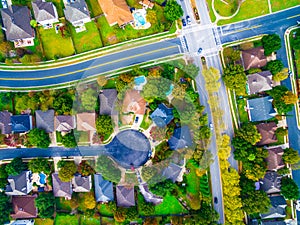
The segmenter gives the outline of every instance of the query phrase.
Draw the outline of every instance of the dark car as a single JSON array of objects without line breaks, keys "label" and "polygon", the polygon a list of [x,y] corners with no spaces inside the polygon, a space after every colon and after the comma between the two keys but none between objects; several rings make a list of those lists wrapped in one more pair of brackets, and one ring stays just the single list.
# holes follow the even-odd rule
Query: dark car
[{"label": "dark car", "polygon": [[214,203],[217,204],[218,202],[218,201],[217,197],[214,197]]},{"label": "dark car", "polygon": [[197,52],[198,56],[199,55],[201,54],[203,49],[201,48],[199,48]]},{"label": "dark car", "polygon": [[185,26],[186,26],[186,22],[185,19],[182,19],[182,25]]},{"label": "dark car", "polygon": [[186,16],[186,20],[188,25],[190,25],[192,21],[191,20],[190,16]]}]

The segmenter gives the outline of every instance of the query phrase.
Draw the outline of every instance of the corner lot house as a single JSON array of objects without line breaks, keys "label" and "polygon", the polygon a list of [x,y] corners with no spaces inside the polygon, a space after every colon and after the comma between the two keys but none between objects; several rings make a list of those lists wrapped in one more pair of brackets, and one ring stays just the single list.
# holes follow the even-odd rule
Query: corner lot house
[{"label": "corner lot house", "polygon": [[251,49],[242,51],[242,59],[243,65],[245,70],[249,70],[251,68],[260,68],[266,65],[267,63],[267,59],[265,55],[264,54],[264,49],[261,47]]},{"label": "corner lot house", "polygon": [[32,2],[32,7],[35,19],[36,19],[37,23],[41,25],[45,28],[52,28],[53,24],[59,22],[56,8],[52,2],[47,2],[43,0],[38,0],[34,2]]},{"label": "corner lot house", "polygon": [[75,27],[83,27],[85,23],[87,23],[91,21],[90,15],[86,2],[83,0],[73,0],[69,1],[65,1],[65,7],[64,12],[66,19],[67,20]]},{"label": "corner lot house", "polygon": [[8,183],[10,183],[6,186],[5,193],[8,195],[27,195],[30,191],[31,193],[33,183],[32,180],[32,172],[30,171],[24,171],[20,174],[15,176],[11,176],[11,174],[8,178]]},{"label": "corner lot house", "polygon": [[15,42],[13,43],[16,48],[20,47],[33,46],[34,44],[34,40],[35,34],[33,29],[30,24],[31,17],[30,12],[30,10],[25,6],[14,6],[14,5],[1,10],[1,15],[3,24],[3,28],[1,29],[5,30],[5,34],[7,41]]}]

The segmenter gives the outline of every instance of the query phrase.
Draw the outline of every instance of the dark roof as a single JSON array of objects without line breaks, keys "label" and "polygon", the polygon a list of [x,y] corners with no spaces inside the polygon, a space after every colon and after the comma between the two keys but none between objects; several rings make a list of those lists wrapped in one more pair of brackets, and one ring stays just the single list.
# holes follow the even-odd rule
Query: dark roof
[{"label": "dark roof", "polygon": [[32,126],[32,117],[29,115],[25,114],[23,115],[12,115],[11,118],[11,128],[13,133],[23,133],[28,131],[31,130]]},{"label": "dark roof", "polygon": [[8,176],[8,185],[6,186],[5,193],[8,195],[25,195],[29,193],[32,189],[31,171],[24,171],[19,174],[20,175],[12,176],[13,175]]},{"label": "dark roof", "polygon": [[135,201],[134,188],[130,187],[126,187],[121,185],[117,185],[119,186],[116,186],[116,192],[117,202],[117,206],[122,207],[128,207],[135,206]]},{"label": "dark roof", "polygon": [[264,219],[268,219],[283,218],[286,216],[285,207],[287,206],[286,201],[283,196],[279,195],[277,196],[273,196],[269,197],[271,201],[271,206],[268,213],[262,214],[261,213],[261,218]]},{"label": "dark roof", "polygon": [[91,184],[92,180],[91,179],[91,175],[87,176],[83,176],[80,174],[76,174],[72,180],[73,190],[75,192],[89,192],[91,189]]},{"label": "dark roof", "polygon": [[60,132],[69,132],[76,127],[75,118],[74,116],[66,115],[58,115],[60,116],[55,116],[54,120],[54,124],[55,130],[59,131]]},{"label": "dark roof", "polygon": [[168,142],[169,144],[170,149],[174,150],[179,149],[180,149],[192,146],[193,143],[192,140],[189,128],[188,126],[183,126],[183,127],[175,129],[173,135]]},{"label": "dark roof", "polygon": [[260,182],[260,186],[261,190],[262,190],[268,194],[272,194],[279,193],[281,190],[281,179],[282,177],[275,172],[267,172],[264,177]]},{"label": "dark roof", "polygon": [[285,225],[287,224],[283,221],[263,221],[262,220],[261,225]]},{"label": "dark roof", "polygon": [[35,206],[34,199],[35,201],[36,196],[13,196],[12,199],[13,214],[11,214],[11,217],[14,219],[33,218],[37,217],[37,209]]},{"label": "dark roof", "polygon": [[54,110],[50,109],[51,110],[44,111],[40,110],[36,110],[35,112],[36,120],[36,126],[37,128],[45,130],[48,133],[54,132]]},{"label": "dark roof", "polygon": [[159,104],[157,108],[155,110],[150,116],[150,117],[158,127],[164,127],[170,123],[173,119],[173,108],[169,108],[164,104]]},{"label": "dark roof", "polygon": [[270,71],[262,71],[264,72],[260,72],[248,75],[247,78],[248,90],[248,94],[254,94],[269,90],[271,90],[273,85],[272,75]]},{"label": "dark roof", "polygon": [[117,98],[117,93],[116,89],[105,89],[101,91],[99,95],[100,105],[100,110],[99,114],[102,115],[110,115],[115,114],[115,112],[114,105]]},{"label": "dark roof", "polygon": [[261,47],[256,47],[258,48],[253,48],[248,50],[244,50],[242,51],[242,55],[243,65],[245,70],[249,70],[251,68],[260,68],[266,65],[267,61],[266,57],[264,54],[264,49]]},{"label": "dark roof", "polygon": [[64,197],[70,199],[71,199],[72,193],[72,187],[71,182],[63,182],[59,179],[58,174],[59,173],[54,173],[53,172],[52,177],[53,193],[55,197]]},{"label": "dark roof", "polygon": [[247,100],[247,104],[249,111],[250,121],[264,121],[272,118],[277,114],[273,107],[272,103],[273,99],[269,96],[266,96],[266,97],[251,99]]},{"label": "dark roof", "polygon": [[267,145],[270,144],[275,143],[278,141],[275,133],[277,128],[277,124],[275,122],[272,122],[268,123],[263,123],[256,125],[258,131],[261,135],[261,140],[256,144],[259,146]]},{"label": "dark roof", "polygon": [[11,124],[10,126],[11,118],[10,120],[11,114],[7,111],[1,111],[0,114],[0,129],[2,134],[10,134],[11,132]]},{"label": "dark roof", "polygon": [[276,147],[268,149],[268,157],[266,159],[268,166],[268,170],[277,170],[283,168],[285,165],[282,158],[284,151],[281,147]]},{"label": "dark roof", "polygon": [[104,179],[103,178],[101,174],[94,174],[95,195],[95,197],[97,202],[102,202],[113,201],[114,199],[113,186],[112,182],[109,181]]},{"label": "dark roof", "polygon": [[170,163],[170,165],[163,170],[162,176],[163,176],[167,179],[173,180],[171,181],[174,183],[175,183],[179,177],[183,170],[183,168],[176,164],[172,163]]},{"label": "dark roof", "polygon": [[6,29],[5,34],[6,32],[6,38],[8,41],[12,41],[20,39],[32,38],[36,35],[34,35],[34,31],[30,24],[30,22],[31,18],[29,9],[25,6],[14,6],[14,5],[1,10],[1,14],[4,28]]},{"label": "dark roof", "polygon": [[49,20],[57,19],[58,21],[58,17],[55,6],[54,5],[52,2],[47,2],[40,0],[36,0],[38,1],[32,2],[32,6],[35,18],[37,22],[41,22]]},{"label": "dark roof", "polygon": [[83,20],[87,18],[90,18],[90,14],[86,3],[84,0],[74,0],[69,3],[65,4],[65,6],[64,13],[67,20],[72,23],[77,22],[81,20]]}]

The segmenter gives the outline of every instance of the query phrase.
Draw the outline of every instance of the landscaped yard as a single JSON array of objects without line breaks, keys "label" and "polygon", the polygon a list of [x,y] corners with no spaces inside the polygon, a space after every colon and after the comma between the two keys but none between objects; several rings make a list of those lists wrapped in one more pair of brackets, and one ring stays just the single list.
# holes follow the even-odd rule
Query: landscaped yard
[{"label": "landscaped yard", "polygon": [[200,179],[196,174],[196,168],[189,160],[186,167],[190,169],[190,171],[188,175],[186,175],[187,181],[187,188],[185,189],[188,191],[186,192],[194,195],[199,194],[199,189],[200,191],[199,185]]},{"label": "landscaped yard", "polygon": [[250,1],[243,1],[243,2],[237,15],[231,19],[227,20],[220,20],[218,23],[218,25],[220,25],[232,23],[252,18],[259,16],[264,15],[269,13],[268,2],[268,0],[252,0]]},{"label": "landscaped yard", "polygon": [[64,57],[72,55],[75,53],[71,38],[69,37],[62,37],[61,33],[60,32],[56,33],[54,28],[50,29],[46,29],[46,30],[39,26],[38,30],[46,58],[50,60],[55,58],[53,57]]},{"label": "landscaped yard", "polygon": [[299,0],[271,0],[272,10],[274,12],[288,8],[299,5]]},{"label": "landscaped yard", "polygon": [[78,225],[78,217],[74,215],[61,215],[57,214],[55,220],[55,225]]},{"label": "landscaped yard", "polygon": [[71,211],[70,201],[68,200],[63,199],[65,198],[60,198],[56,197],[55,199],[56,205],[57,210],[62,210]]},{"label": "landscaped yard", "polygon": [[237,99],[237,103],[238,111],[239,118],[241,123],[245,123],[249,122],[248,114],[245,110],[246,104],[246,100],[244,99]]},{"label": "landscaped yard", "polygon": [[148,113],[147,111],[146,113],[143,117],[143,120],[140,126],[142,128],[146,130],[147,129],[148,129],[152,122],[153,121],[149,118]]},{"label": "landscaped yard", "polygon": [[100,214],[100,215],[105,216],[113,216],[113,214],[111,210],[110,211],[106,204],[98,204],[98,205],[97,207]]},{"label": "landscaped yard", "polygon": [[169,193],[167,193],[167,194],[164,198],[163,202],[155,207],[155,214],[160,215],[164,215],[182,213],[187,212],[182,206],[177,199],[177,198]]},{"label": "landscaped yard", "polygon": [[232,2],[232,3],[225,4],[226,1],[216,0],[214,2],[215,9],[219,14],[219,15],[227,17],[228,16],[230,16],[234,14],[238,7],[238,1],[234,0]]},{"label": "landscaped yard", "polygon": [[76,33],[75,28],[70,24],[68,24],[69,27],[71,31],[73,42],[75,47],[76,53],[80,53],[102,47],[102,44],[97,26],[94,21],[85,24],[86,30],[78,33]]},{"label": "landscaped yard", "polygon": [[295,50],[295,63],[297,68],[298,76],[297,76],[299,79],[300,75],[300,50]]},{"label": "landscaped yard", "polygon": [[90,15],[92,18],[100,15],[103,13],[98,2],[98,0],[86,0],[86,2],[90,11]]},{"label": "landscaped yard", "polygon": [[100,218],[89,217],[82,215],[80,218],[80,225],[99,225]]},{"label": "landscaped yard", "polygon": [[54,224],[54,220],[49,218],[45,219],[37,218],[35,220],[35,225],[53,225]]}]

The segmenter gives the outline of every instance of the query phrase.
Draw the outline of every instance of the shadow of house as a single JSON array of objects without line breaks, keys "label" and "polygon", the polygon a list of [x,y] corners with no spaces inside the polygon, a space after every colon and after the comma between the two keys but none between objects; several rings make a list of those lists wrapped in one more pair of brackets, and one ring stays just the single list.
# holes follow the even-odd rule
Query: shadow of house
[{"label": "shadow of house", "polygon": [[95,192],[95,196],[96,202],[107,203],[105,202],[113,201],[114,199],[113,186],[112,182],[109,181],[104,179],[103,178],[101,174],[94,174],[94,180]]}]

